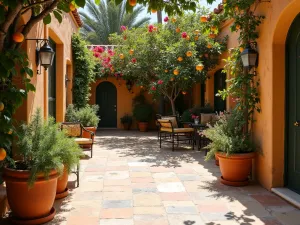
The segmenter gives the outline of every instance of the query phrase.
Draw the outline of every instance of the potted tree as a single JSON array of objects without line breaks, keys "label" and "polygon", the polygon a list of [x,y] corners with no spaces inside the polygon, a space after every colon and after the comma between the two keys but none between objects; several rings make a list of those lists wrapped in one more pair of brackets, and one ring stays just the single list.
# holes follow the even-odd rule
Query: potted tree
[{"label": "potted tree", "polygon": [[6,181],[7,200],[12,211],[12,218],[15,223],[20,224],[41,224],[52,220],[55,214],[55,209],[52,207],[55,199],[57,184],[57,179],[63,170],[63,166],[62,161],[58,154],[60,150],[59,147],[62,142],[61,132],[58,127],[51,118],[44,123],[40,108],[32,117],[31,121],[28,125],[22,124],[15,154],[19,161],[15,161],[7,156],[2,178]]},{"label": "potted tree", "polygon": [[124,115],[124,116],[120,118],[121,122],[122,123],[125,130],[130,130],[132,123],[132,116],[131,116],[127,114]]},{"label": "potted tree", "polygon": [[192,117],[192,113],[191,109],[188,109],[184,111],[181,117],[181,121],[182,121],[184,127],[188,128],[190,123],[192,123],[193,122]]},{"label": "potted tree", "polygon": [[244,126],[243,115],[240,111],[235,111],[229,115],[224,115],[216,122],[214,126],[209,125],[209,129],[203,131],[203,135],[204,135],[212,141],[205,147],[210,150],[206,156],[206,160],[217,157],[219,161],[220,169],[222,174],[221,181],[224,184],[232,186],[243,186],[248,184],[248,177],[251,171],[252,165],[252,160],[255,156],[254,147],[249,134],[244,134],[242,131]]},{"label": "potted tree", "polygon": [[66,197],[68,194],[68,190],[67,186],[68,180],[68,175],[73,171],[71,170],[75,167],[79,165],[79,161],[81,156],[82,156],[82,150],[75,141],[71,138],[67,137],[65,133],[63,132],[59,132],[58,136],[59,142],[59,148],[58,155],[64,166],[63,174],[58,178],[57,184],[56,195],[55,199],[60,199]]},{"label": "potted tree", "polygon": [[148,124],[152,117],[153,110],[151,105],[146,103],[135,104],[133,111],[133,115],[136,119],[138,122],[138,126],[140,131],[142,132],[146,132],[148,129]]}]

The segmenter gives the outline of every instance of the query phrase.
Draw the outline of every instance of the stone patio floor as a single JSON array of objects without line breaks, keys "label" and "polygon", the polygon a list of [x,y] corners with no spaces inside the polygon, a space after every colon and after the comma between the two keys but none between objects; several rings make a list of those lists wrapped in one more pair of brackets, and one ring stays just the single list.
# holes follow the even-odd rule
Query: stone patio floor
[{"label": "stone patio floor", "polygon": [[80,188],[75,188],[74,176],[72,175],[69,182],[70,194],[66,199],[56,201],[55,206],[57,213],[55,218],[49,225],[160,225],[233,225],[237,224],[300,225],[300,211],[255,183],[245,187],[231,187],[220,184],[219,180],[220,174],[219,168],[214,165],[214,161],[204,162],[204,152],[193,151],[187,146],[178,149],[172,153],[170,144],[166,143],[160,150],[155,132],[143,133],[132,131],[107,130],[98,131],[94,148],[94,155],[92,159],[81,160]]}]

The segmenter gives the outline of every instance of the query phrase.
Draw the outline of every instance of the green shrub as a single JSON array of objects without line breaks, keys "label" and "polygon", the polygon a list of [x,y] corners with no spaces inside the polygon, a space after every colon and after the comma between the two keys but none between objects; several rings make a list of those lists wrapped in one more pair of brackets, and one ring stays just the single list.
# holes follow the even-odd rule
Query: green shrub
[{"label": "green shrub", "polygon": [[241,153],[254,152],[254,146],[250,138],[250,134],[243,134],[242,130],[244,125],[243,114],[234,112],[234,114],[220,116],[220,120],[216,122],[214,126],[209,125],[209,128],[203,132],[203,135],[210,139],[212,141],[209,145],[204,147],[210,150],[206,157],[207,160],[215,157],[215,153],[220,151],[226,153],[228,156],[232,154]]},{"label": "green shrub", "polygon": [[88,105],[84,107],[79,109],[75,109],[73,105],[71,103],[67,108],[66,117],[67,118],[65,118],[67,122],[79,122],[85,127],[97,127],[100,120],[98,116],[99,106],[97,105]]},{"label": "green shrub", "polygon": [[133,111],[133,115],[136,119],[137,121],[142,122],[149,122],[151,120],[153,112],[152,106],[149,104],[144,103],[142,104],[136,104],[134,107]]},{"label": "green shrub", "polygon": [[122,124],[128,123],[126,124],[132,124],[133,119],[131,118],[133,117],[127,114],[124,115],[124,116],[120,118]]},{"label": "green shrub", "polygon": [[37,177],[37,173],[43,173],[47,177],[49,176],[50,172],[54,169],[61,173],[63,168],[62,160],[60,157],[61,145],[65,145],[65,143],[70,141],[59,128],[58,124],[55,124],[53,117],[48,120],[44,122],[41,111],[42,110],[38,109],[33,116],[31,121],[28,125],[24,124],[20,126],[19,138],[17,144],[17,149],[16,153],[17,157],[22,159],[21,161],[17,161],[14,165],[10,165],[10,167],[20,170],[30,170],[29,186],[33,185]]},{"label": "green shrub", "polygon": [[182,122],[193,122],[192,115],[192,113],[190,109],[186,110],[185,110],[182,115],[181,118]]},{"label": "green shrub", "polygon": [[76,114],[77,110],[75,108],[73,104],[69,104],[66,110],[65,119],[68,122],[77,122]]}]

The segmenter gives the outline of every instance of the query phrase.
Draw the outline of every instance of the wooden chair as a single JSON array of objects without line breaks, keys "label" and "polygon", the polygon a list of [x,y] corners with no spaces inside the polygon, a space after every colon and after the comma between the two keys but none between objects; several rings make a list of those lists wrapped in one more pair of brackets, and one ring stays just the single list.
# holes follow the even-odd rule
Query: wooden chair
[{"label": "wooden chair", "polygon": [[[194,128],[175,128],[174,125],[170,119],[158,119],[157,122],[158,122],[160,127],[159,131],[160,149],[162,141],[172,143],[172,151],[174,151],[175,140],[177,143],[177,147],[179,144],[179,142],[186,141],[191,141],[193,149],[194,149]],[[166,136],[163,137],[163,134],[169,134],[171,138],[169,138]],[[190,135],[185,135],[188,134]],[[175,139],[176,137],[176,141]]]},{"label": "wooden chair", "polygon": [[[87,149],[83,146],[89,146],[88,150],[92,151],[91,152],[91,157],[92,159],[93,151],[93,139],[94,133],[90,131],[85,129],[80,123],[68,122],[63,122],[65,123],[61,123],[61,130],[64,130],[68,136],[74,138],[74,141],[81,147],[85,150]],[[72,172],[77,175],[77,187],[79,187],[79,165],[77,165],[77,170]],[[83,138],[82,135],[84,130],[90,134],[90,138]]]}]

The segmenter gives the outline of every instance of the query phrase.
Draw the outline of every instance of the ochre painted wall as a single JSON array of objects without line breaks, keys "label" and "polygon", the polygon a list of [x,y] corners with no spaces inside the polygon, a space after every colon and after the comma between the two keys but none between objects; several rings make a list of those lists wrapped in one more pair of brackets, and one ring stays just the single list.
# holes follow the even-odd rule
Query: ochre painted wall
[{"label": "ochre painted wall", "polygon": [[[50,25],[45,25],[41,21],[33,27],[27,38],[30,39],[36,38],[45,39],[52,38],[56,44],[56,120],[59,122],[64,121],[64,117],[66,108],[66,98],[69,104],[72,100],[72,91],[68,83],[68,97],[65,85],[65,76],[67,73],[67,66],[68,68],[68,79],[72,81],[73,76],[71,41],[71,36],[78,31],[78,27],[72,15],[70,14],[64,14],[62,23],[60,25],[54,17]],[[29,121],[32,115],[37,108],[41,108],[43,112],[44,118],[48,118],[48,74],[42,66],[41,69],[40,74],[37,74],[37,67],[35,63],[36,59],[35,53],[36,47],[36,41],[32,40],[29,40],[24,43],[22,47],[28,54],[30,66],[34,73],[32,80],[32,82],[36,88],[36,92],[30,92],[26,100],[23,104],[17,111],[14,117],[18,120]],[[30,13],[28,13],[23,16],[23,20],[20,24],[24,23],[30,18]]]},{"label": "ochre painted wall", "polygon": [[[300,12],[300,0],[273,0],[270,2],[264,2],[258,5],[256,10],[256,14],[264,15],[266,18],[260,26],[259,31],[260,38],[258,40],[259,62],[259,66],[257,70],[259,76],[260,82],[261,113],[255,115],[256,122],[253,127],[254,129],[254,135],[258,150],[262,150],[262,154],[258,154],[255,164],[255,177],[265,188],[269,189],[273,187],[280,187],[284,186],[284,146],[285,124],[285,44],[288,31],[291,24],[295,18]],[[229,29],[231,21],[227,21],[224,25],[221,32],[221,36],[229,35],[228,48],[237,47],[238,45],[237,38],[239,33],[231,33]],[[213,79],[207,80],[206,100],[213,103]],[[234,105],[233,99],[227,99],[227,107],[232,108]],[[221,62],[218,68],[222,68],[225,64]],[[213,73],[212,71],[211,76],[213,78]],[[225,59],[226,53],[223,57]]]},{"label": "ochre painted wall", "polygon": [[[106,81],[110,82],[116,86],[117,90],[117,128],[122,128],[122,125],[120,121],[120,118],[126,114],[132,115],[132,102],[133,98],[139,94],[141,90],[141,88],[136,86],[133,86],[132,93],[127,90],[124,80],[118,80],[114,77],[110,77],[106,79],[100,79],[91,85],[91,91],[90,104],[96,104],[96,89],[98,85],[102,82]],[[146,92],[144,92],[147,102],[153,105],[154,112],[153,119],[150,123],[150,128],[153,129],[156,127],[154,121],[154,116],[158,109],[158,105],[155,101],[154,103],[151,95],[150,95]],[[137,125],[135,119],[134,122],[132,126],[132,129],[137,129]]]}]

